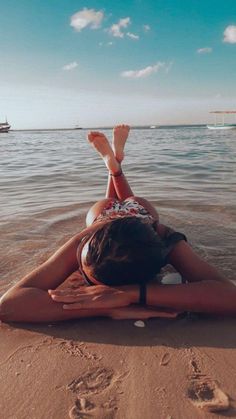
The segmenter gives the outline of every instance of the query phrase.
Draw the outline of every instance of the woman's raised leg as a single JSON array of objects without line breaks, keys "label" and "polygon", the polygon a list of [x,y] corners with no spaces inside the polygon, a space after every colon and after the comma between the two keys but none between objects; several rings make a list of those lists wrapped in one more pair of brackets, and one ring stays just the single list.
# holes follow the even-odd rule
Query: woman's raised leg
[{"label": "woman's raised leg", "polygon": [[119,199],[117,195],[113,181],[113,180],[112,176],[108,173],[107,187],[106,192],[106,198],[108,198]]},{"label": "woman's raised leg", "polygon": [[86,221],[86,225],[91,225],[107,204],[112,200],[117,199],[122,201],[130,197],[132,197],[147,209],[153,217],[154,219],[158,221],[158,214],[155,208],[146,199],[134,196],[133,192],[130,187],[128,182],[121,169],[121,163],[124,158],[124,148],[129,132],[129,127],[125,125],[119,125],[114,128],[113,134],[112,149],[105,135],[99,132],[93,132],[89,133],[88,138],[89,141],[100,155],[104,161],[109,173],[108,179],[106,199],[95,203],[88,213]]},{"label": "woman's raised leg", "polygon": [[[88,135],[88,139],[101,156],[109,172],[109,177],[113,179],[109,179],[108,184],[107,193],[111,195],[106,197],[112,198],[117,198],[120,200],[124,200],[128,197],[133,195],[132,191],[127,180],[122,171],[120,162],[124,159],[124,154],[123,150],[129,131],[129,127],[123,125],[115,127],[114,131],[113,144],[114,152],[113,151],[106,137],[103,133],[97,132],[90,132]],[[116,192],[116,197],[115,197],[114,193]],[[116,153],[117,159],[114,153]]]},{"label": "woman's raised leg", "polygon": [[[112,147],[116,160],[121,164],[124,158],[124,148],[129,134],[130,128],[128,125],[118,125],[113,128],[113,132]],[[106,198],[110,198],[119,199],[117,195],[116,190],[114,184],[113,177],[109,174],[108,173],[108,178],[106,194]]]}]

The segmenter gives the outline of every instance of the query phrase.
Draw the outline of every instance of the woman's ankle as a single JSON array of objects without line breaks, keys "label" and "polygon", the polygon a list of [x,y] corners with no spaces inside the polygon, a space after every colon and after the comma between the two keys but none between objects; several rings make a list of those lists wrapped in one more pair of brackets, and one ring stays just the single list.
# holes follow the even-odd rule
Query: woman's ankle
[{"label": "woman's ankle", "polygon": [[118,177],[122,175],[123,174],[121,166],[120,166],[118,170],[114,171],[109,171],[110,176],[114,177]]}]

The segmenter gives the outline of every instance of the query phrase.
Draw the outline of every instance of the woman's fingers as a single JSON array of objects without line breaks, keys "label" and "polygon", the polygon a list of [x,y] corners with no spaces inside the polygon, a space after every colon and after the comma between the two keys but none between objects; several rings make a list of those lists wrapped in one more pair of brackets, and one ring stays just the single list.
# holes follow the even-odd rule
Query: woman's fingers
[{"label": "woman's fingers", "polygon": [[80,305],[82,304],[87,307],[90,305],[93,307],[95,302],[99,303],[99,301],[103,296],[102,294],[92,295],[90,293],[81,291],[82,290],[75,289],[77,290],[71,290],[63,292],[62,291],[53,292],[49,292],[50,297],[56,302],[69,303],[74,303],[78,302]]},{"label": "woman's fingers", "polygon": [[75,289],[76,288],[59,289],[53,290],[49,289],[48,292],[50,296],[74,295],[76,293],[80,295],[100,294],[108,293],[115,292],[121,292],[117,290],[115,290],[106,286],[98,285],[100,286],[95,286],[91,287],[81,286]]},{"label": "woman's fingers", "polygon": [[68,295],[68,294],[72,293],[73,289],[65,289],[63,290],[48,290],[48,293],[51,297],[54,296]]},{"label": "woman's fingers", "polygon": [[53,301],[60,303],[64,303],[62,308],[66,310],[87,309],[97,309],[112,308],[111,317],[115,319],[145,319],[157,317],[174,318],[179,314],[178,312],[161,310],[149,307],[142,307],[133,305],[129,307],[130,301],[129,295],[126,293],[116,289],[104,286],[95,286],[91,287],[81,287],[77,289],[49,290],[48,292]]},{"label": "woman's fingers", "polygon": [[52,301],[58,302],[71,303],[79,301],[79,300],[81,297],[74,295],[73,295],[56,296],[53,295],[50,297],[54,300]]},{"label": "woman's fingers", "polygon": [[[116,307],[129,306],[131,297],[129,294],[115,288],[109,287],[102,285],[98,285],[91,287],[82,287],[78,289],[54,290],[48,290],[48,292],[53,301],[72,305],[64,309],[84,308],[85,309],[99,309]],[[73,303],[78,303],[78,306],[74,307]]]},{"label": "woman's fingers", "polygon": [[82,295],[79,293],[80,294],[66,295],[60,295],[62,296],[52,295],[51,297],[54,301],[59,302],[70,303],[77,302],[86,304],[90,302],[92,302],[90,303],[97,301],[102,297],[100,296],[96,296],[92,297],[87,295]]},{"label": "woman's fingers", "polygon": [[78,294],[78,289],[68,288],[69,289],[57,290],[48,290],[48,293],[51,295],[61,296],[62,295],[73,295],[76,291]]},{"label": "woman's fingers", "polygon": [[89,295],[84,290],[79,287],[80,288],[76,288],[65,290],[56,291],[48,290],[48,293],[52,299],[67,297],[76,297]]}]

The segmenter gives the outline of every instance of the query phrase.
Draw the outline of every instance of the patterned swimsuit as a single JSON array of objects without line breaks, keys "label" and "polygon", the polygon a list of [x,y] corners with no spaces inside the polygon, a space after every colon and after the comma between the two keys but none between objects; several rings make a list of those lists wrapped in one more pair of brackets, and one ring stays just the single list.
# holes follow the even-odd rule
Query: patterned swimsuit
[{"label": "patterned swimsuit", "polygon": [[96,219],[96,221],[98,220],[111,219],[121,217],[133,216],[148,220],[146,221],[152,223],[155,221],[151,215],[143,206],[133,199],[129,198],[122,202],[117,200],[110,201],[103,209],[101,213]]}]

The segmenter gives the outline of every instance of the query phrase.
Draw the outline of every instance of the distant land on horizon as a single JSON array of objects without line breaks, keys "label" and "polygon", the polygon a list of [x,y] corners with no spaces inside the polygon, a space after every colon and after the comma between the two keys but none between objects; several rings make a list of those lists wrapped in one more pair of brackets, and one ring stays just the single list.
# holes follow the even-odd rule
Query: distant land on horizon
[{"label": "distant land on horizon", "polygon": [[[100,126],[98,127],[93,127],[67,128],[45,128],[23,129],[12,129],[9,131],[61,131],[66,131],[71,130],[71,131],[92,130],[109,130],[113,129],[113,126]],[[130,125],[131,129],[150,129],[154,130],[161,129],[167,129],[184,128],[188,128],[186,127],[193,128],[206,127],[206,124],[180,124],[176,125],[156,125],[155,128],[150,128],[153,126],[151,125],[145,125],[139,126],[133,125],[135,126]]]}]

